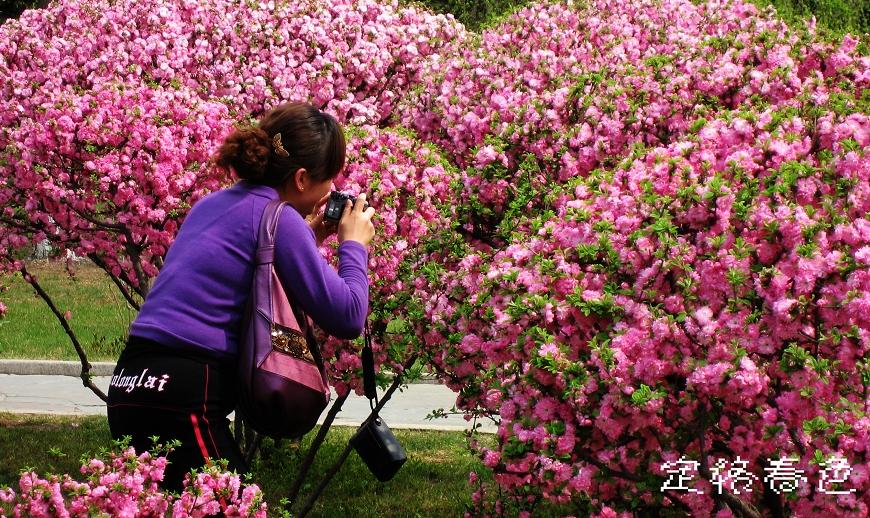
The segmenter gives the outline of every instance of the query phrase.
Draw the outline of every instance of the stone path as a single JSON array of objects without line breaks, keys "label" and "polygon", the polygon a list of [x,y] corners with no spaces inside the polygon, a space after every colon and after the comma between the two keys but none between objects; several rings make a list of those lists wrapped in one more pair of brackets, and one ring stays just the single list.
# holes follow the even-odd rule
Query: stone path
[{"label": "stone path", "polygon": [[[60,375],[37,375],[0,374],[0,412],[82,415],[105,415],[105,406],[99,398],[83,385],[79,377]],[[380,414],[391,428],[446,430],[462,430],[470,428],[471,424],[459,416],[429,420],[425,419],[432,411],[441,408],[449,411],[455,402],[456,395],[445,386],[432,383],[418,383],[407,386],[404,390],[396,392]],[[365,419],[370,411],[368,400],[361,396],[351,395],[343,406],[335,421],[335,425],[357,426]],[[94,378],[95,384],[105,392],[110,379],[107,375]],[[495,432],[495,426],[490,422],[483,422],[482,432]]]}]

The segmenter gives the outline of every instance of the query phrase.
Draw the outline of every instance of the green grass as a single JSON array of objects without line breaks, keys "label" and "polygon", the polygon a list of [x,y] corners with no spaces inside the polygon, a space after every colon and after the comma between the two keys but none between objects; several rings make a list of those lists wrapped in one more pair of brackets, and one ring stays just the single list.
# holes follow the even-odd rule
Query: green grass
[{"label": "green grass", "polygon": [[864,1],[846,0],[750,0],[761,9],[769,4],[776,8],[778,15],[791,25],[800,24],[815,14],[818,26],[828,38],[838,39],[847,33],[855,35],[866,35],[870,30],[870,4]]},{"label": "green grass", "polygon": [[[372,476],[356,454],[352,453],[342,468],[323,493],[309,516],[318,517],[350,516],[357,517],[402,517],[461,516],[470,500],[471,489],[467,482],[468,473],[473,470],[482,471],[483,465],[468,452],[464,432],[394,430],[408,453],[408,460],[393,480],[382,484]],[[20,468],[29,467],[43,474],[47,472],[78,474],[80,456],[111,445],[108,427],[105,417],[34,416],[0,413],[0,487],[6,487],[17,483]],[[278,448],[268,438],[264,443],[262,456],[253,465],[254,479],[265,491],[270,508],[277,508],[280,500],[287,492],[309,441],[315,436],[313,432],[306,436],[301,448],[292,446],[287,440]],[[332,427],[303,488],[300,503],[343,450],[353,430],[345,427]],[[63,457],[49,452],[53,449],[63,452]]]},{"label": "green grass", "polygon": [[[104,417],[62,417],[0,413],[0,487],[17,486],[18,474],[23,468],[31,468],[41,473],[50,472],[65,472],[74,475],[78,474],[80,456],[88,452],[96,452],[101,448],[111,444],[107,421]],[[53,448],[57,448],[65,455],[59,456],[49,453]]]},{"label": "green grass", "polygon": [[[815,14],[820,29],[826,38],[840,38],[848,32],[857,35],[870,33],[870,3],[864,0],[747,0],[762,8],[770,4],[776,8],[780,17],[790,24],[802,24],[804,20]],[[523,6],[530,4],[532,0],[405,0],[404,4],[418,4],[423,5],[436,12],[451,13],[470,30],[479,31],[493,25],[504,15]]]},{"label": "green grass", "polygon": [[[71,279],[60,262],[34,261],[28,265],[28,269],[52,298],[61,312],[71,311],[70,324],[91,360],[115,360],[120,353],[130,323],[135,316],[135,312],[124,300],[105,274],[90,262],[75,263],[75,276]],[[8,288],[0,297],[9,309],[6,316],[0,323],[0,358],[78,360],[71,342],[55,316],[46,304],[22,278],[19,273],[0,277],[0,285]]]},{"label": "green grass", "polygon": [[[332,480],[313,508],[311,516],[397,516],[408,517],[461,516],[470,500],[470,487],[467,483],[468,472],[484,470],[481,463],[468,451],[464,434],[460,432],[393,430],[408,454],[408,459],[394,479],[386,483],[378,482],[355,453],[351,453],[338,475]],[[267,439],[265,453],[253,466],[255,479],[259,481],[272,505],[287,491],[296,473],[296,467],[314,434],[310,433],[299,450],[285,442],[279,450]],[[300,503],[310,493],[342,451],[354,430],[346,427],[334,427],[330,432],[306,481]]]},{"label": "green grass", "polygon": [[532,0],[406,0],[402,3],[421,5],[437,13],[450,13],[469,30],[479,32],[491,26],[510,13],[532,3]]}]

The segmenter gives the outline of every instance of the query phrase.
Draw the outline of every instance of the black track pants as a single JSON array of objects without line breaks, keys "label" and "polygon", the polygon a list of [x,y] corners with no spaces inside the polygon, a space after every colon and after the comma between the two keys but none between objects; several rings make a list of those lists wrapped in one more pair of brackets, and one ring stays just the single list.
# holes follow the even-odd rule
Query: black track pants
[{"label": "black track pants", "polygon": [[164,488],[180,492],[185,474],[217,459],[229,460],[229,470],[245,474],[249,469],[230,431],[227,415],[235,408],[235,365],[228,365],[197,353],[176,351],[147,340],[131,337],[118,362],[109,387],[107,408],[109,425],[113,438],[132,436],[131,445],[139,452],[150,450],[153,444],[151,437],[158,436],[161,444],[176,438],[182,443],[167,455],[169,463],[165,472]]}]

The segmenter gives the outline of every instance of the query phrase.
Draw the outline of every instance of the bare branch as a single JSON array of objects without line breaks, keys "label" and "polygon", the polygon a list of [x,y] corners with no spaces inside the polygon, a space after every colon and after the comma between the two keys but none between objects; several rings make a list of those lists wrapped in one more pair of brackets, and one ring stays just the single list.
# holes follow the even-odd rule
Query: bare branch
[{"label": "bare branch", "polygon": [[300,511],[298,515],[299,518],[303,518],[308,515],[317,499],[332,479],[338,472],[350,454],[352,447],[350,443],[348,443],[338,459],[333,464],[327,472],[310,497],[306,501],[304,506]]},{"label": "bare branch", "polygon": [[[251,462],[255,453],[260,447],[262,443],[264,436],[260,434],[255,434],[255,436],[246,449],[244,453],[245,464],[250,465]],[[238,418],[241,419],[241,417]]]},{"label": "bare branch", "polygon": [[[316,501],[340,469],[352,450],[352,445],[348,443],[341,455],[330,468],[316,488],[306,501],[303,507],[298,514],[299,518],[304,518],[311,510]],[[402,373],[396,375],[392,384],[380,399],[378,404],[372,411],[369,416],[369,419],[376,415],[390,399],[394,392],[401,386],[405,371],[410,370],[417,358],[416,353],[404,364]]]},{"label": "bare branch", "polygon": [[[704,401],[699,401],[699,409],[700,413],[698,427],[698,436],[700,457],[699,468],[700,473],[708,480],[712,478],[709,468],[709,463],[707,453],[705,446],[706,418],[706,407]],[[718,509],[721,509],[725,506],[723,496],[713,491],[712,496]]]},{"label": "bare branch", "polygon": [[137,291],[144,299],[149,290],[149,279],[142,268],[141,261],[141,255],[142,247],[134,244],[132,232],[129,228],[125,228],[123,232],[126,238],[125,247],[129,258],[136,274],[139,284]]},{"label": "bare branch", "polygon": [[105,272],[117,287],[125,299],[136,311],[140,311],[140,303],[134,299],[128,288],[124,285],[120,279],[111,272],[111,269],[105,261],[95,253],[89,253],[87,257]]},{"label": "bare branch", "polygon": [[[580,456],[580,459],[596,467],[609,475],[635,482],[639,482],[643,480],[642,478],[636,475],[622,471],[613,469],[599,461],[593,458],[584,456]],[[676,506],[687,513],[691,513],[691,509],[688,505],[681,501],[678,497],[674,496],[675,490],[669,489],[663,489],[664,496]]]},{"label": "bare branch", "polygon": [[799,438],[795,429],[789,426],[788,428],[789,435],[797,448],[801,454],[802,457],[806,455],[806,449]]},{"label": "bare branch", "polygon": [[122,232],[128,228],[125,225],[117,223],[110,223],[105,221],[101,221],[78,210],[71,206],[72,211],[78,216],[83,219],[99,227],[106,229],[118,231]]},{"label": "bare branch", "polygon": [[633,474],[612,468],[601,462],[591,457],[583,456],[578,457],[583,461],[593,465],[599,469],[605,472],[609,475],[618,477],[627,480],[635,482],[639,482],[643,480],[641,477]]},{"label": "bare branch", "polygon": [[16,228],[23,231],[32,231],[33,228],[21,222],[14,219],[4,217],[0,219],[0,223],[4,223],[4,226]]},{"label": "bare branch", "polygon": [[669,491],[664,492],[664,496],[675,506],[687,513],[687,515],[692,515],[692,509],[686,504],[677,498],[673,495],[671,490],[667,490]]},{"label": "bare branch", "polygon": [[287,503],[285,507],[289,510],[295,502],[304,481],[313,462],[317,452],[322,444],[335,418],[340,411],[343,405],[350,393],[348,393],[338,397],[330,409],[323,423],[320,427],[316,436],[308,450],[304,459],[298,470],[290,490]]},{"label": "bare branch", "polygon": [[41,298],[46,302],[52,312],[57,318],[66,333],[69,337],[81,361],[82,366],[81,377],[84,386],[90,389],[103,401],[107,403],[107,396],[92,382],[90,372],[92,367],[87,358],[86,354],[66,319],[56,306],[48,294],[41,286],[36,279],[27,270],[23,262],[20,270],[26,282],[30,284]]},{"label": "bare branch", "polygon": [[[752,518],[762,518],[760,512],[753,506],[741,500],[727,491],[723,491],[720,493],[713,492],[713,499],[718,503],[725,502],[729,507],[738,509],[743,515]],[[705,421],[704,421],[706,414],[705,407],[701,406],[701,420],[699,434],[701,457],[699,473],[708,481],[712,480],[712,474],[709,469],[703,443],[704,439]]]}]

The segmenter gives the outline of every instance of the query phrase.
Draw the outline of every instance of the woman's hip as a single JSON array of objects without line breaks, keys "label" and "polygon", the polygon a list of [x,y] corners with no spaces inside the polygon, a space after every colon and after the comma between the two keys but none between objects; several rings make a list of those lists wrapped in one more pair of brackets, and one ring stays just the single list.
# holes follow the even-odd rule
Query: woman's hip
[{"label": "woman's hip", "polygon": [[218,361],[196,351],[181,351],[132,336],[120,357],[110,380],[107,405],[109,410],[123,408],[137,408],[141,411],[176,412],[187,414],[194,412],[204,415],[215,415],[226,416],[234,409],[236,402],[236,372],[232,365]]}]

